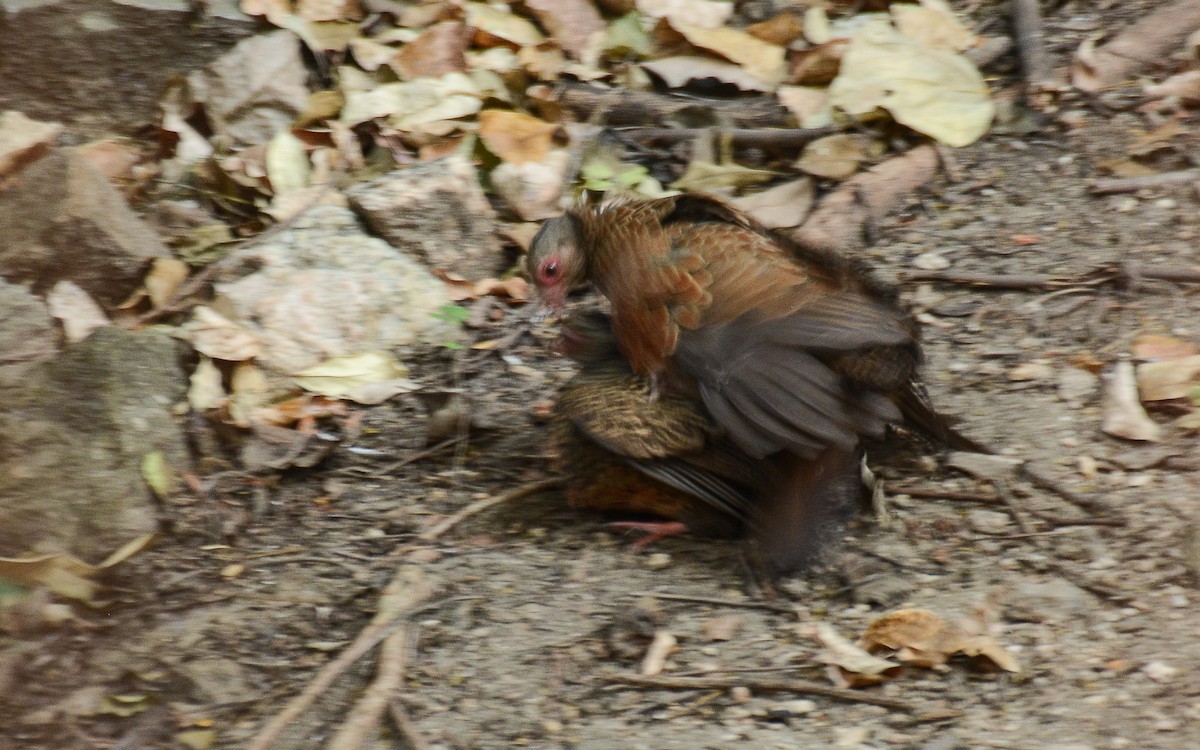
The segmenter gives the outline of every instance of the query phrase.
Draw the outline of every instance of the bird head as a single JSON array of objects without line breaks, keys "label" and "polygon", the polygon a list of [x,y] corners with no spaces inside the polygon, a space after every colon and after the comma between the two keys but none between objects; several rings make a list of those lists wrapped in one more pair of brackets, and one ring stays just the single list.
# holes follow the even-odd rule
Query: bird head
[{"label": "bird head", "polygon": [[547,220],[532,241],[527,258],[528,270],[544,303],[555,310],[562,310],[570,288],[585,281],[586,270],[582,246],[582,233],[577,219],[569,214]]}]

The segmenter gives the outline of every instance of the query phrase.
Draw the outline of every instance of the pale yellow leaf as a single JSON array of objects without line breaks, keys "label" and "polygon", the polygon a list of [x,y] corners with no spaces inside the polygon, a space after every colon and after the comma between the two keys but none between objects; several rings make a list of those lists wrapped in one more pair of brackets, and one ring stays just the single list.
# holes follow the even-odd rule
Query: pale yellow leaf
[{"label": "pale yellow leaf", "polygon": [[468,26],[519,46],[537,45],[546,39],[533,23],[498,7],[475,2],[465,4],[466,22]]},{"label": "pale yellow leaf", "polygon": [[762,191],[730,200],[732,204],[768,228],[779,229],[799,226],[807,217],[814,201],[815,187],[812,178],[802,178],[777,185]]},{"label": "pale yellow leaf", "polygon": [[224,403],[226,396],[222,383],[222,374],[209,357],[201,355],[199,363],[189,379],[188,402],[194,411],[202,412],[217,408]]},{"label": "pale yellow leaf", "polygon": [[71,281],[62,280],[57,282],[47,295],[46,302],[51,315],[61,321],[68,341],[74,342],[83,340],[98,328],[112,324],[104,312],[88,293]]},{"label": "pale yellow leaf", "polygon": [[726,27],[710,29],[684,23],[673,23],[674,27],[692,44],[716,53],[743,67],[746,73],[762,82],[771,89],[775,88],[783,78],[785,69],[785,51],[783,47],[766,42],[741,30]]},{"label": "pale yellow leaf", "polygon": [[257,335],[245,328],[233,322],[206,306],[201,306],[196,308],[193,318],[182,326],[182,330],[189,338],[194,348],[199,352],[215,359],[230,361],[241,361],[251,359],[261,354],[261,343]]},{"label": "pale yellow leaf", "polygon": [[901,34],[915,40],[928,47],[960,52],[972,47],[978,42],[978,37],[961,23],[954,12],[944,0],[921,0],[920,6],[897,2],[889,7],[895,25]]},{"label": "pale yellow leaf", "polygon": [[151,302],[156,308],[161,307],[169,301],[179,287],[188,277],[190,270],[188,264],[181,260],[173,258],[156,258],[144,280],[144,286]]}]

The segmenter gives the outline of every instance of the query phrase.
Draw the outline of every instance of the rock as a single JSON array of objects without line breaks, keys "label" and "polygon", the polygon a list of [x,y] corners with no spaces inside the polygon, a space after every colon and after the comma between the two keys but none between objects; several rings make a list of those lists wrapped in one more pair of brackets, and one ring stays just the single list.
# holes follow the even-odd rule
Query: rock
[{"label": "rock", "polygon": [[0,328],[0,380],[19,376],[36,362],[52,356],[57,351],[58,331],[44,304],[21,286],[7,283],[0,278]]},{"label": "rock", "polygon": [[1059,621],[1084,617],[1084,613],[1094,607],[1096,602],[1094,596],[1085,590],[1063,579],[1054,579],[1043,582],[1024,581],[1015,586],[1006,597],[1006,607],[1021,619],[1026,619],[1034,622]]},{"label": "rock", "polygon": [[1059,371],[1057,387],[1060,398],[1071,404],[1079,404],[1093,397],[1099,390],[1100,380],[1098,376],[1086,370],[1074,367],[1066,367]]},{"label": "rock", "polygon": [[103,304],[113,307],[127,298],[140,284],[148,259],[169,256],[168,250],[155,233],[135,215],[120,194],[84,155],[73,148],[45,157],[23,170],[16,178],[17,184],[0,196],[0,237],[0,275],[13,282],[32,282],[34,293],[43,293],[63,278],[74,282]]},{"label": "rock", "polygon": [[190,468],[184,435],[174,419],[171,408],[185,397],[187,380],[179,364],[175,340],[155,332],[131,332],[107,326],[81,342],[67,346],[57,357],[32,367],[23,379],[0,384],[0,398],[7,407],[0,414],[0,518],[0,555],[10,556],[34,549],[45,552],[69,551],[95,563],[134,537],[157,529],[156,507],[140,472],[145,455],[159,450],[175,470]]},{"label": "rock", "polygon": [[946,460],[946,465],[978,478],[991,479],[1010,475],[1016,468],[1022,464],[1023,460],[1015,458],[995,455],[957,451],[951,453]]},{"label": "rock", "polygon": [[493,276],[503,269],[499,243],[494,233],[496,216],[480,186],[474,166],[461,157],[448,157],[397,170],[381,177],[355,186],[347,191],[352,207],[361,214],[370,227],[396,248],[419,257],[431,267],[452,272],[472,281]]},{"label": "rock", "polygon": [[380,240],[364,233],[350,210],[329,204],[310,209],[269,240],[240,249],[241,268],[232,269],[215,286],[233,304],[240,324],[256,333],[263,348],[259,361],[286,373],[294,373],[333,357],[419,344],[440,344],[457,338],[457,330],[434,315],[451,301],[443,283],[416,262]]}]

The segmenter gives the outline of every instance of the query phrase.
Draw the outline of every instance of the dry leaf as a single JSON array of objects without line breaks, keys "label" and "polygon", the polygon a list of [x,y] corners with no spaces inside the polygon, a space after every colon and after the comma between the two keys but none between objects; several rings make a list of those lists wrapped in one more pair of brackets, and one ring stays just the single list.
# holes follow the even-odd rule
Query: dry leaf
[{"label": "dry leaf", "polygon": [[873,655],[840,636],[831,626],[825,623],[818,623],[815,628],[815,635],[825,650],[817,656],[819,660],[837,669],[835,682],[848,686],[860,686],[879,683],[897,676],[902,668],[899,664]]},{"label": "dry leaf", "polygon": [[495,167],[490,176],[490,180],[497,194],[505,200],[519,218],[530,221],[548,218],[561,213],[560,202],[571,161],[570,151],[566,149],[553,149],[543,161],[520,163],[505,162]]},{"label": "dry leaf", "polygon": [[484,94],[473,79],[462,73],[449,73],[439,78],[423,78],[408,82],[383,85],[369,91],[349,92],[340,119],[342,123],[350,127],[375,119],[386,117],[391,126],[404,131],[422,130],[424,126],[473,115],[482,108],[481,98]]},{"label": "dry leaf", "polygon": [[357,0],[297,0],[295,11],[296,15],[305,20],[314,22],[327,21],[358,21],[364,17],[363,11]]},{"label": "dry leaf", "polygon": [[448,73],[465,71],[467,67],[465,54],[468,47],[468,36],[462,22],[446,21],[429,27],[415,40],[405,45],[389,62],[391,66],[402,79],[413,79],[423,77],[439,77]]},{"label": "dry leaf", "polygon": [[529,300],[529,283],[517,275],[504,280],[492,278],[471,281],[443,269],[433,269],[433,274],[444,281],[452,301],[472,300],[484,296],[492,295],[509,298],[514,301],[523,302]]},{"label": "dry leaf", "polygon": [[485,147],[503,161],[518,164],[529,162],[543,162],[555,144],[556,137],[561,133],[561,128],[524,113],[498,110],[485,110],[478,114],[479,127],[478,134]]},{"label": "dry leaf", "polygon": [[1194,343],[1171,336],[1158,334],[1145,334],[1134,340],[1131,349],[1133,357],[1138,360],[1151,362],[1173,360],[1200,354],[1200,350]]},{"label": "dry leaf", "polygon": [[268,143],[264,157],[264,165],[273,193],[278,196],[308,187],[311,170],[306,145],[288,129],[277,132]]},{"label": "dry leaf", "polygon": [[665,18],[674,26],[676,21],[703,28],[719,28],[727,22],[733,13],[733,3],[716,0],[637,0],[636,8],[644,16],[655,19]]},{"label": "dry leaf", "polygon": [[346,399],[361,403],[379,403],[399,393],[413,391],[417,385],[407,378],[408,370],[389,353],[381,352],[365,352],[358,354],[332,358],[294,375],[293,381],[305,390],[334,399]]},{"label": "dry leaf", "polygon": [[1077,52],[1071,76],[1072,85],[1086,92],[1094,92],[1123,83],[1144,67],[1166,60],[1173,51],[1179,48],[1200,25],[1200,4],[1192,0],[1178,0],[1172,3],[1159,3],[1160,7],[1142,16],[1139,21],[1127,27],[1109,42],[1097,49],[1093,38],[1086,40]]},{"label": "dry leaf", "polygon": [[1162,437],[1162,429],[1147,414],[1139,402],[1133,364],[1128,361],[1121,361],[1104,377],[1105,383],[1103,401],[1103,416],[1102,430],[1109,435],[1126,439],[1145,441],[1159,441]]},{"label": "dry leaf", "polygon": [[243,427],[249,427],[256,421],[255,412],[266,407],[270,399],[270,390],[265,373],[252,362],[238,362],[234,367],[230,381],[230,394],[228,402],[230,423]]},{"label": "dry leaf", "polygon": [[19,112],[10,110],[0,113],[0,177],[14,173],[24,166],[40,158],[50,151],[52,143],[63,130],[64,126],[59,123],[34,121]]},{"label": "dry leaf", "polygon": [[589,0],[525,0],[524,5],[537,17],[543,28],[547,29],[560,46],[575,59],[593,65],[597,63],[600,50],[605,38],[606,27],[603,19]]},{"label": "dry leaf", "polygon": [[1194,355],[1174,359],[1140,364],[1136,368],[1136,387],[1143,401],[1155,401],[1185,398],[1193,388],[1200,384],[1200,355]]},{"label": "dry leaf", "polygon": [[749,168],[733,163],[719,164],[695,160],[690,162],[684,174],[670,186],[678,190],[709,191],[732,187],[743,187],[769,181],[777,175],[772,171]]},{"label": "dry leaf", "polygon": [[929,668],[941,666],[953,655],[960,654],[970,657],[983,656],[1001,668],[1013,672],[1020,671],[1019,664],[1011,654],[986,633],[986,623],[967,621],[966,626],[949,624],[933,612],[921,609],[903,609],[886,614],[872,622],[859,640],[859,645],[871,652],[887,649],[895,652],[894,658],[906,663]]},{"label": "dry leaf", "polygon": [[475,43],[486,47],[497,46],[488,36],[517,47],[537,45],[546,39],[532,22],[494,6],[475,2],[465,4],[465,19],[468,26],[480,32],[484,32],[484,38],[480,39],[478,34]]},{"label": "dry leaf", "polygon": [[1155,98],[1170,97],[1178,97],[1186,101],[1193,102],[1200,100],[1200,71],[1193,70],[1174,75],[1157,84],[1146,84],[1143,89],[1146,96]]},{"label": "dry leaf", "polygon": [[790,83],[813,86],[826,86],[836,78],[841,68],[842,59],[849,44],[847,39],[835,39],[796,53],[793,57],[788,78]]},{"label": "dry leaf", "polygon": [[237,362],[254,358],[261,354],[261,343],[254,333],[222,316],[207,306],[198,306],[195,311],[193,318],[182,326],[182,330],[187,334],[194,348],[201,353],[216,359]]},{"label": "dry leaf", "polygon": [[71,281],[61,280],[47,293],[46,301],[50,314],[61,321],[68,342],[76,342],[87,338],[97,328],[112,324],[102,309],[87,292]]},{"label": "dry leaf", "polygon": [[830,87],[831,105],[853,116],[865,116],[880,108],[887,110],[897,122],[951,146],[960,147],[974,142],[986,132],[993,118],[994,110],[987,87],[977,68],[963,57],[947,51],[925,47],[901,35],[888,25],[872,24],[860,30],[851,41],[843,58],[840,72]]},{"label": "dry leaf", "polygon": [[883,145],[866,135],[839,134],[818,139],[806,145],[796,167],[805,172],[820,177],[837,180],[847,179],[857,171],[861,163],[882,153]]},{"label": "dry leaf", "polygon": [[648,676],[660,674],[664,670],[666,660],[675,649],[677,645],[677,639],[667,630],[657,630],[654,635],[653,640],[647,650],[640,667],[639,673]]},{"label": "dry leaf", "polygon": [[947,3],[942,0],[920,0],[920,6],[903,3],[894,4],[889,7],[895,27],[904,35],[915,40],[928,47],[960,52],[976,45],[979,38],[962,24]]},{"label": "dry leaf", "polygon": [[803,35],[804,28],[802,15],[793,8],[786,8],[769,19],[749,25],[745,30],[751,35],[773,44],[785,47]]},{"label": "dry leaf", "polygon": [[92,565],[68,554],[60,554],[26,558],[0,558],[0,578],[15,584],[29,588],[44,587],[58,595],[96,605],[95,597],[101,586],[93,579],[146,548],[156,535],[152,533],[137,538],[125,544],[98,565]]},{"label": "dry leaf", "polygon": [[780,184],[757,193],[740,197],[730,201],[734,206],[747,213],[758,222],[771,229],[780,229],[798,226],[804,221],[812,207],[815,194],[815,185],[809,177]]},{"label": "dry leaf", "polygon": [[833,124],[832,108],[829,104],[828,92],[825,88],[802,86],[781,86],[776,94],[782,104],[796,119],[800,127],[807,128],[815,128]]},{"label": "dry leaf", "polygon": [[743,624],[743,619],[740,615],[731,613],[706,620],[701,626],[701,630],[708,641],[727,641],[732,639],[741,628]]},{"label": "dry leaf", "polygon": [[175,258],[155,258],[143,282],[146,292],[153,306],[157,308],[161,307],[169,301],[179,287],[188,277],[190,270],[188,264]]},{"label": "dry leaf", "polygon": [[222,375],[211,358],[201,355],[199,363],[189,379],[188,402],[192,409],[197,412],[203,412],[218,408],[224,404],[226,399]]},{"label": "dry leaf", "polygon": [[771,88],[761,79],[749,74],[740,66],[711,58],[695,56],[674,56],[641,63],[641,67],[657,75],[671,88],[680,88],[685,86],[691,81],[709,78],[733,85],[744,91],[767,91]]},{"label": "dry leaf", "polygon": [[774,89],[782,81],[785,70],[785,51],[783,47],[766,42],[741,30],[724,27],[711,29],[684,23],[672,23],[673,27],[683,35],[693,45],[712,51],[741,66],[747,74],[762,82],[770,89]]}]

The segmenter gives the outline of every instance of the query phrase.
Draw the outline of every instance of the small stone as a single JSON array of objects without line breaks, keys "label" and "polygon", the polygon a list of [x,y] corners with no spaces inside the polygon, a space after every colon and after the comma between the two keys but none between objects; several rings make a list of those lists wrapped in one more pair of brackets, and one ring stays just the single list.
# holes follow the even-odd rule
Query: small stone
[{"label": "small stone", "polygon": [[735,686],[730,689],[730,696],[733,701],[737,703],[747,703],[752,697],[751,691],[747,687],[738,685],[740,686]]},{"label": "small stone", "polygon": [[658,552],[647,556],[645,564],[648,569],[655,570],[660,570],[669,567],[672,561],[671,556],[667,553]]},{"label": "small stone", "polygon": [[541,720],[542,728],[549,734],[558,734],[562,732],[564,728],[563,723],[555,719],[549,718]]},{"label": "small stone", "polygon": [[1176,675],[1179,670],[1171,666],[1160,660],[1154,660],[1144,665],[1141,671],[1151,680],[1158,683],[1162,683],[1170,681]]},{"label": "small stone", "polygon": [[817,709],[817,705],[814,701],[806,699],[796,699],[773,704],[769,710],[790,715],[802,715],[811,713]]},{"label": "small stone", "polygon": [[1008,528],[1011,519],[1007,513],[987,510],[976,510],[971,512],[968,518],[968,522],[971,528],[979,533],[992,534],[1004,533]]},{"label": "small stone", "polygon": [[943,270],[949,268],[951,263],[947,258],[937,253],[931,252],[927,252],[916,257],[913,261],[913,266],[922,270]]},{"label": "small stone", "polygon": [[1017,382],[1022,382],[1046,380],[1050,378],[1054,375],[1054,368],[1049,364],[1042,360],[1034,360],[1029,362],[1019,365],[1009,370],[1007,375],[1009,380]]},{"label": "small stone", "polygon": [[1073,403],[1080,402],[1092,397],[1098,391],[1099,383],[1099,378],[1094,374],[1088,371],[1074,367],[1068,367],[1058,372],[1057,383],[1058,394],[1062,400]]},{"label": "small stone", "polygon": [[410,561],[418,563],[434,563],[441,559],[443,555],[439,550],[426,547],[415,549],[408,553],[407,557]]}]

